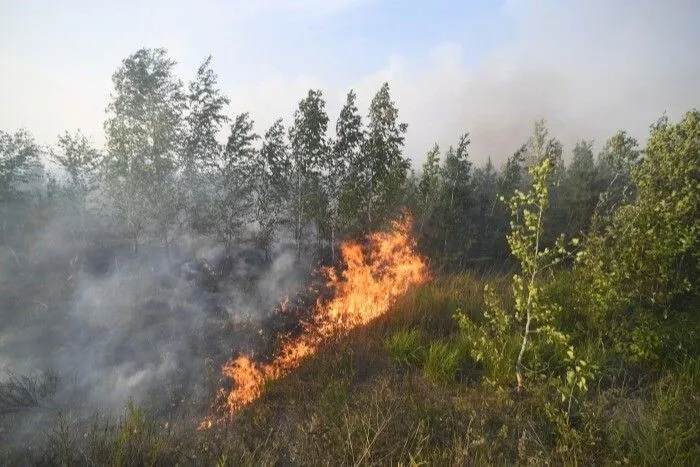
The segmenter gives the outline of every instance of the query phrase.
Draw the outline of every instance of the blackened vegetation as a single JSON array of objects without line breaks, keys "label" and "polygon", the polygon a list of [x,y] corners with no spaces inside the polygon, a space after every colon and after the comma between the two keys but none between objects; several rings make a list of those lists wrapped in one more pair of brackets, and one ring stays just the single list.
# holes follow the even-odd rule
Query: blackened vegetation
[{"label": "blackened vegetation", "polygon": [[[20,446],[37,442],[44,435],[39,426],[51,426],[59,416],[67,415],[85,425],[93,414],[120,414],[129,399],[149,407],[152,414],[160,420],[185,420],[192,424],[209,411],[214,392],[223,384],[220,373],[221,364],[240,352],[271,356],[280,335],[298,332],[300,319],[309,315],[319,293],[307,289],[312,267],[289,259],[284,248],[270,261],[257,247],[242,245],[228,255],[216,252],[199,254],[172,247],[169,258],[158,248],[143,248],[135,255],[128,244],[105,233],[91,237],[82,249],[42,248],[31,242],[47,234],[40,229],[28,230],[27,248],[14,247],[20,260],[13,273],[0,276],[3,329],[0,368],[0,444]],[[283,312],[277,307],[286,294],[291,294],[290,308]]]},{"label": "blackened vegetation", "polygon": [[51,409],[43,403],[55,393],[58,380],[58,376],[54,373],[48,371],[41,374],[21,375],[9,374],[4,381],[0,382],[0,415],[3,415],[24,410],[43,409]]},{"label": "blackened vegetation", "polygon": [[314,312],[319,303],[327,301],[333,297],[333,290],[329,287],[326,276],[315,270],[310,274],[308,284],[293,294],[284,298],[275,308],[273,313],[261,322],[261,334],[265,336],[266,352],[261,355],[263,361],[272,358],[281,338],[292,338],[297,336],[304,330],[304,325],[312,320]]}]

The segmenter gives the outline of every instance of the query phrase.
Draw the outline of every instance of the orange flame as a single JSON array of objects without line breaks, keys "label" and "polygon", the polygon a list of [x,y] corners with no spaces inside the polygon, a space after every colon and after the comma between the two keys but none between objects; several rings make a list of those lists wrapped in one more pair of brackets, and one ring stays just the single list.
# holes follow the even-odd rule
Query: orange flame
[{"label": "orange flame", "polygon": [[[347,268],[339,275],[333,268],[326,268],[322,271],[328,280],[328,286],[335,291],[334,298],[327,302],[318,299],[311,320],[305,324],[302,334],[283,343],[278,353],[270,363],[262,364],[254,362],[248,356],[242,355],[226,363],[222,369],[223,375],[234,380],[235,388],[227,393],[222,388],[218,393],[219,410],[229,415],[234,415],[242,408],[260,397],[266,380],[281,378],[302,363],[303,359],[315,353],[323,343],[350,330],[367,324],[385,313],[396,299],[412,287],[426,281],[428,275],[425,261],[416,253],[415,242],[410,233],[412,218],[407,214],[399,221],[393,222],[391,231],[370,234],[368,255],[361,244],[352,242],[342,243],[340,251]],[[201,423],[200,428],[209,428],[213,422],[210,418]]]}]

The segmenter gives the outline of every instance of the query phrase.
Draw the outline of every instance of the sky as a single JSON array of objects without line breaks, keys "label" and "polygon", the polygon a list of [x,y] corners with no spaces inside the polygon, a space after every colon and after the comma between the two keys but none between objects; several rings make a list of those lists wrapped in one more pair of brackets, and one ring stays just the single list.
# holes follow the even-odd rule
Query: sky
[{"label": "sky", "polygon": [[311,87],[323,90],[332,127],[349,89],[357,91],[360,110],[366,116],[369,102],[384,81],[388,81],[402,120],[409,124],[405,152],[418,167],[435,141],[445,149],[467,131],[471,136],[471,159],[480,164],[489,157],[499,165],[526,140],[536,119],[545,118],[552,135],[561,139],[568,154],[577,140],[594,139],[597,149],[620,128],[628,130],[643,143],[650,124],[666,112],[672,120],[700,104],[700,27],[700,2],[693,0],[461,0],[256,0],[172,0],[101,2],[92,1],[0,0],[0,130],[11,131],[26,127],[43,144],[54,144],[59,133],[80,129],[98,145],[104,144],[103,123],[112,88],[111,77],[125,57],[142,47],[164,47],[178,63],[176,71],[185,84],[192,79],[199,64],[211,54],[221,89],[232,101],[227,113],[250,112],[261,135],[278,116],[288,124],[298,103]]}]

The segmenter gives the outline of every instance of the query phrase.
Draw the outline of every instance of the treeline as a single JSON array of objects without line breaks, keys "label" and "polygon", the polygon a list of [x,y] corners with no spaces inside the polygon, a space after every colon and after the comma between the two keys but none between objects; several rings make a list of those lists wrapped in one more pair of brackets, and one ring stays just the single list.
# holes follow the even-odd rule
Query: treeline
[{"label": "treeline", "polygon": [[641,157],[638,142],[624,131],[620,131],[609,139],[596,158],[593,151],[593,141],[583,139],[575,145],[568,166],[564,163],[562,143],[550,135],[543,119],[534,123],[532,136],[497,170],[489,159],[483,167],[474,169],[468,155],[469,134],[462,135],[456,147],[449,147],[441,161],[440,150],[437,144],[428,152],[420,178],[412,180],[414,197],[411,202],[418,216],[419,236],[422,247],[436,263],[453,271],[484,265],[500,264],[511,255],[505,239],[510,227],[510,215],[504,202],[518,190],[525,191],[532,182],[528,170],[547,158],[555,162],[555,171],[551,190],[552,204],[546,220],[548,232],[544,240],[545,244],[554,243],[553,233],[563,233],[569,237],[586,233],[594,213],[609,213],[622,203],[630,200],[630,173]]},{"label": "treeline", "polygon": [[[142,245],[162,245],[168,251],[178,234],[191,232],[218,238],[229,252],[238,241],[253,239],[266,253],[277,238],[291,238],[298,255],[330,247],[332,257],[339,238],[376,229],[397,213],[402,203],[409,162],[402,152],[407,124],[401,123],[387,84],[383,85],[372,101],[365,125],[358,110],[355,93],[351,91],[337,121],[335,138],[328,138],[329,119],[321,91],[311,90],[300,102],[288,129],[279,118],[262,136],[255,131],[251,115],[243,112],[230,119],[225,115],[229,101],[217,87],[217,79],[208,57],[187,87],[174,75],[175,63],[163,49],[142,49],[125,59],[113,76],[114,87],[105,120],[106,147],[98,151],[81,132],[61,135],[55,148],[41,149],[27,132],[2,133],[0,177],[3,205],[29,199],[30,195],[44,193],[43,199],[62,197],[72,216],[82,220],[73,229],[76,239],[86,236],[88,212],[99,212],[123,238],[128,238],[135,252]],[[59,175],[48,173],[41,166],[47,155],[62,168]],[[225,145],[220,143],[220,134],[228,129]]]},{"label": "treeline", "polygon": [[[575,146],[569,166],[565,166],[561,142],[549,136],[544,120],[536,122],[532,136],[498,169],[490,161],[475,169],[469,155],[470,136],[466,132],[442,155],[437,145],[430,150],[420,173],[416,175],[403,151],[407,125],[402,123],[386,82],[373,98],[365,117],[358,111],[355,91],[350,91],[332,130],[321,90],[312,90],[300,101],[288,128],[280,118],[261,134],[257,133],[251,116],[246,112],[227,118],[228,99],[219,88],[209,57],[199,68],[194,79],[186,86],[174,75],[174,62],[164,49],[142,49],[125,59],[113,76],[114,88],[105,114],[106,148],[97,150],[82,133],[60,135],[54,148],[40,148],[27,132],[0,133],[0,197],[5,225],[27,209],[11,210],[33,193],[36,200],[62,200],[51,205],[60,210],[77,244],[84,243],[97,222],[129,242],[135,252],[143,245],[163,247],[167,253],[182,235],[191,233],[218,239],[229,253],[238,242],[251,240],[269,256],[276,240],[290,240],[298,256],[309,255],[334,260],[339,239],[359,236],[382,227],[405,207],[415,214],[418,243],[437,268],[454,271],[503,263],[510,254],[505,240],[510,216],[500,199],[530,184],[527,169],[549,156],[558,164],[548,231],[575,235],[585,231],[595,210],[610,210],[630,197],[629,174],[641,155],[636,141],[622,131],[608,140],[598,158],[593,154],[593,142],[583,140]],[[62,169],[58,172],[43,169],[42,160],[51,159]]]}]

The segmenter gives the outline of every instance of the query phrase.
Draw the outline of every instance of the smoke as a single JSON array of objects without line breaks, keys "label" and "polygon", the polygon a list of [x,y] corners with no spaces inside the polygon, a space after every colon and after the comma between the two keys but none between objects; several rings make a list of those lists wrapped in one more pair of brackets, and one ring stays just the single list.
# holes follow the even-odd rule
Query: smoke
[{"label": "smoke", "polygon": [[[489,155],[499,164],[528,138],[534,119],[547,118],[551,132],[570,149],[577,139],[594,139],[598,148],[619,129],[628,130],[643,143],[649,125],[666,111],[672,119],[700,103],[700,64],[693,46],[700,38],[696,23],[700,13],[700,3],[692,0],[589,1],[505,0],[497,6],[490,4],[486,14],[457,6],[443,31],[429,21],[446,6],[421,6],[429,34],[422,35],[421,21],[414,21],[416,7],[402,4],[393,11],[384,2],[355,0],[274,2],[193,5],[186,2],[169,2],[153,8],[159,15],[143,15],[139,6],[109,7],[81,4],[78,13],[67,7],[30,10],[17,7],[7,15],[6,42],[20,44],[1,53],[0,63],[7,72],[0,77],[0,101],[4,103],[0,126],[9,129],[27,126],[41,142],[50,142],[66,128],[81,128],[99,144],[105,139],[101,126],[111,87],[110,76],[124,57],[143,46],[164,46],[179,63],[182,80],[191,80],[198,64],[211,53],[224,91],[231,99],[230,114],[250,111],[260,134],[280,116],[289,124],[296,105],[310,87],[323,89],[332,121],[336,118],[348,89],[355,88],[362,114],[383,81],[389,81],[402,118],[409,124],[405,153],[419,166],[435,140],[443,146],[456,143],[460,132],[472,132],[472,159],[482,163]],[[381,39],[364,26],[366,18],[376,21],[383,32]],[[41,39],[27,31],[43,30]],[[407,33],[418,38],[404,44]]]},{"label": "smoke", "polygon": [[22,446],[42,433],[41,428],[61,414],[85,421],[95,413],[113,417],[121,413],[129,400],[151,407],[159,418],[194,412],[201,415],[211,404],[213,390],[219,386],[219,369],[222,363],[238,352],[266,352],[266,324],[278,302],[305,283],[311,265],[299,263],[283,241],[274,246],[270,264],[256,247],[242,242],[227,260],[216,242],[192,235],[179,238],[180,250],[172,251],[169,259],[160,247],[143,248],[136,257],[122,240],[92,218],[87,223],[93,227],[84,244],[75,242],[75,220],[58,214],[35,232],[26,224],[24,244],[13,238],[20,263],[8,263],[11,238],[0,248],[0,286],[3,292],[0,304],[0,385],[13,375],[28,375],[41,382],[40,372],[48,371],[58,376],[55,392],[40,401],[0,411],[0,442]]},{"label": "smoke", "polygon": [[[486,46],[477,36],[467,40],[448,40],[435,44],[429,52],[397,53],[386,58],[384,65],[369,74],[341,82],[318,76],[275,76],[254,84],[234,86],[230,91],[233,107],[249,109],[262,128],[281,115],[288,121],[298,101],[309,87],[324,89],[331,119],[338,114],[348,89],[353,88],[358,92],[358,106],[365,115],[371,99],[384,81],[388,81],[402,120],[409,124],[405,152],[419,167],[434,141],[445,147],[457,142],[460,134],[470,131],[472,144],[469,152],[475,162],[482,163],[490,156],[497,166],[526,141],[536,119],[546,118],[551,134],[563,140],[567,158],[576,142],[582,139],[594,139],[598,150],[617,130],[626,129],[643,144],[648,133],[648,127],[666,111],[673,120],[700,103],[700,63],[691,45],[700,39],[695,23],[700,15],[700,4],[691,0],[659,2],[653,0],[612,2],[601,0],[582,2],[562,2],[554,0],[510,0],[503,3],[498,15],[499,23],[464,21],[474,28],[473,37],[507,25],[508,30],[497,45]],[[444,35],[460,38],[468,32],[452,31]]]}]

